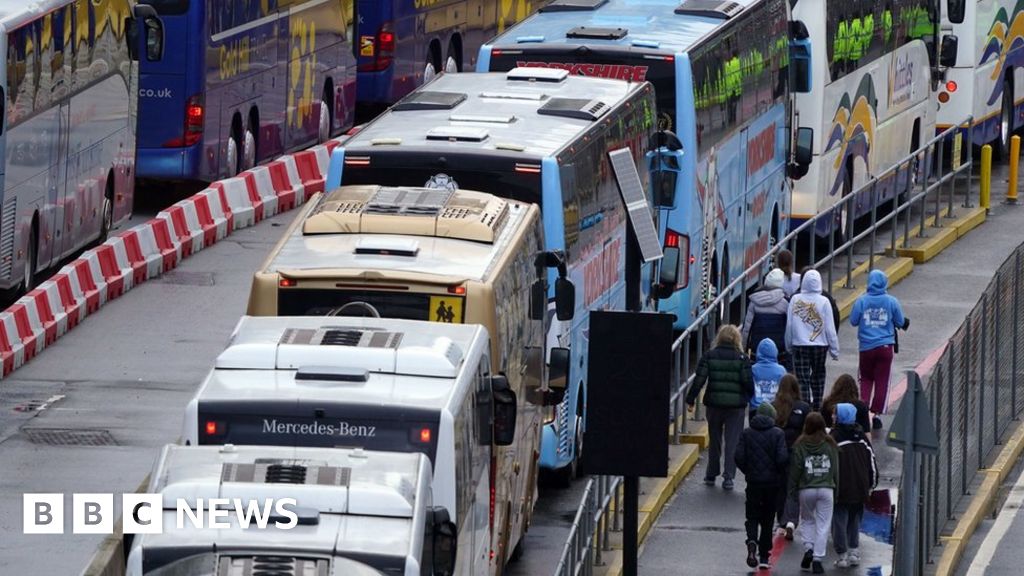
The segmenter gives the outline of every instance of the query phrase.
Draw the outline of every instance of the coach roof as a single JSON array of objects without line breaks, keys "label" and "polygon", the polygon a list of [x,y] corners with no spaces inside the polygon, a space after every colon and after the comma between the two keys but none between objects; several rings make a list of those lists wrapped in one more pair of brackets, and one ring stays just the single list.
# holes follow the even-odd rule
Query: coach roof
[{"label": "coach roof", "polygon": [[[598,78],[550,75],[555,71],[523,68],[504,73],[444,74],[415,91],[366,126],[343,144],[345,157],[412,148],[445,154],[471,153],[478,150],[496,151],[537,159],[552,155],[582,138],[584,132],[596,125],[595,118],[586,118],[587,110],[596,110],[597,119],[631,99],[641,89],[651,90],[650,85]],[[582,108],[577,114],[552,114],[539,111],[546,106],[577,103]],[[527,77],[515,80],[516,75]]]},{"label": "coach roof", "polygon": [[[488,42],[494,48],[510,49],[514,46],[528,50],[534,42],[570,46],[605,46],[639,50],[646,52],[678,53],[686,51],[709,33],[728,22],[728,18],[676,13],[676,8],[721,6],[732,4],[737,8],[744,9],[762,0],[730,0],[721,2],[709,0],[610,0],[590,10],[543,11],[530,17]],[[569,31],[578,27],[595,28],[622,28],[628,32],[620,37],[607,39],[566,37]]]}]

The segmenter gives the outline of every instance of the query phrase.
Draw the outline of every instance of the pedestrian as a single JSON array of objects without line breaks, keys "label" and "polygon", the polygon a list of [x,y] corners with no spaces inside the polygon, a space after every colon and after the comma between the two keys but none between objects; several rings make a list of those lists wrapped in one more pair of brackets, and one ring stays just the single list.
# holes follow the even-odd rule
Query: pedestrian
[{"label": "pedestrian", "polygon": [[873,427],[878,430],[882,425],[879,415],[885,412],[897,329],[909,329],[909,319],[905,317],[899,301],[887,293],[888,278],[882,270],[872,270],[869,274],[867,292],[855,301],[850,316],[850,324],[858,328],[860,397],[866,403],[873,414]]},{"label": "pedestrian", "polygon": [[777,415],[773,405],[767,402],[759,405],[749,427],[743,431],[735,455],[736,466],[745,474],[746,484],[745,520],[748,567],[770,568],[769,562],[772,545],[772,526],[775,517],[779,491],[784,489],[783,479],[789,456],[784,432],[774,424]]},{"label": "pedestrian", "polygon": [[793,253],[786,249],[783,249],[776,254],[776,266],[783,271],[784,275],[783,283],[782,287],[787,299],[793,298],[791,297],[800,291],[801,279],[801,274],[794,272],[795,263]]},{"label": "pedestrian", "polygon": [[857,410],[851,403],[839,403],[836,407],[836,425],[830,433],[837,444],[839,459],[838,485],[832,523],[832,536],[834,549],[839,557],[835,564],[840,569],[860,564],[859,533],[865,505],[877,483],[877,465],[871,443],[860,426],[855,421]]},{"label": "pedestrian", "polygon": [[752,354],[763,338],[769,338],[774,342],[778,351],[778,361],[788,371],[792,371],[792,363],[785,347],[785,332],[788,310],[788,300],[782,288],[784,274],[781,269],[775,268],[766,275],[763,287],[750,295],[748,306],[742,331],[742,340],[748,354]]},{"label": "pedestrian", "polygon": [[827,544],[832,522],[834,500],[839,471],[839,459],[836,442],[826,434],[824,420],[819,412],[812,412],[806,417],[803,433],[795,443],[788,481],[790,490],[798,494],[800,505],[800,530],[805,552],[801,561],[801,568],[805,571],[809,569],[816,574],[824,573],[822,562],[827,552]]},{"label": "pedestrian", "polygon": [[[841,321],[840,312],[837,304],[827,287],[822,285],[821,295],[825,297],[829,302],[832,312],[833,322],[835,326],[837,334],[841,327]],[[805,266],[801,271],[801,276],[805,278],[807,272],[813,269],[811,266]]]},{"label": "pedestrian", "polygon": [[711,349],[699,360],[695,379],[686,399],[688,406],[692,409],[702,388],[707,385],[703,402],[706,407],[709,436],[708,462],[704,478],[705,485],[714,486],[722,465],[723,437],[725,458],[722,488],[726,490],[734,489],[735,463],[735,449],[744,426],[745,409],[754,393],[753,381],[749,359],[742,351],[740,330],[735,326],[726,324],[719,329]]},{"label": "pedestrian", "polygon": [[786,373],[785,368],[778,363],[776,344],[770,338],[763,338],[758,346],[756,360],[751,369],[754,385],[754,394],[749,401],[749,417],[752,422],[758,406],[764,403],[772,403],[777,393],[781,379]]},{"label": "pedestrian", "polygon": [[[801,435],[807,415],[811,412],[809,405],[801,399],[799,382],[793,374],[785,374],[781,380],[778,392],[772,404],[777,413],[776,424],[783,430],[791,461],[793,447],[797,439]],[[777,508],[778,523],[787,540],[792,541],[794,537],[794,532],[799,520],[799,503],[796,493],[782,489]],[[783,487],[788,484],[788,466],[784,473]]]},{"label": "pedestrian", "polygon": [[844,373],[835,380],[829,393],[823,402],[821,413],[825,421],[827,428],[832,428],[835,422],[834,413],[836,405],[843,403],[848,403],[854,405],[856,412],[855,422],[861,426],[862,431],[867,432],[871,430],[868,407],[860,398],[857,382],[851,375]]},{"label": "pedestrian", "polygon": [[821,278],[819,273],[813,269],[804,274],[800,293],[793,296],[789,303],[786,333],[786,348],[792,353],[795,373],[801,385],[803,399],[809,403],[816,412],[822,403],[826,376],[825,365],[827,353],[836,361],[839,354],[839,343],[829,302],[821,293]]}]

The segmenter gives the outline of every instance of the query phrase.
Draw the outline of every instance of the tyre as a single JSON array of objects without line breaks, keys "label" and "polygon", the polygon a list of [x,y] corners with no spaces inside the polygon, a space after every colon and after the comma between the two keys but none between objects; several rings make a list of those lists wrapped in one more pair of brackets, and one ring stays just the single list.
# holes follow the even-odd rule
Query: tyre
[{"label": "tyre", "polygon": [[324,144],[330,137],[332,124],[331,109],[328,103],[325,99],[322,99],[320,105],[320,110],[318,124],[318,137],[317,144]]},{"label": "tyre", "polygon": [[256,141],[252,129],[247,129],[244,133],[242,145],[241,164],[236,173],[252,168],[256,165]]},{"label": "tyre", "polygon": [[437,75],[437,70],[433,62],[428,60],[425,65],[423,75],[423,84],[427,83],[434,79]]},{"label": "tyre", "polygon": [[29,241],[26,247],[26,256],[24,262],[22,286],[22,293],[26,293],[36,287],[37,283],[38,232],[37,225],[33,223],[29,237]]},{"label": "tyre", "polygon": [[445,73],[457,73],[460,71],[457,62],[453,56],[449,55],[445,63],[444,70]]},{"label": "tyre", "polygon": [[225,173],[230,176],[233,176],[239,173],[240,157],[239,151],[241,147],[237,136],[233,135],[228,139],[225,157]]},{"label": "tyre", "polygon": [[112,174],[108,179],[102,205],[101,226],[100,233],[96,244],[101,244],[106,240],[113,225],[113,190],[114,186]]}]

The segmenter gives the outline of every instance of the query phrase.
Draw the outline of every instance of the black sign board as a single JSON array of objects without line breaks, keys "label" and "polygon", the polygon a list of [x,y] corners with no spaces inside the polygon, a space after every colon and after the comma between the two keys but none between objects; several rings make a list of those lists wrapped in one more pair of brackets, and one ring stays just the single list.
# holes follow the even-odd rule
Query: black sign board
[{"label": "black sign board", "polygon": [[656,477],[666,477],[668,470],[668,435],[670,387],[674,316],[665,314],[603,311],[593,311],[589,317],[590,324],[586,419],[583,458],[583,467],[591,474]]}]

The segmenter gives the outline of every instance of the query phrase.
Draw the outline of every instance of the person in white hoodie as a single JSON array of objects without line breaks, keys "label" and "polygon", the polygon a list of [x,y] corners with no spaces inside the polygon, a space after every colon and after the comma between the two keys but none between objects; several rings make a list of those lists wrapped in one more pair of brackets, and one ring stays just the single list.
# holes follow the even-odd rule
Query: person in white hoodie
[{"label": "person in white hoodie", "polygon": [[830,354],[833,360],[837,360],[839,353],[839,343],[829,300],[821,294],[822,286],[820,274],[814,270],[809,270],[802,279],[801,291],[792,297],[789,304],[785,336],[786,347],[792,355],[795,374],[800,382],[803,399],[809,403],[815,411],[819,410],[823,399],[826,376],[825,366],[826,354]]}]

